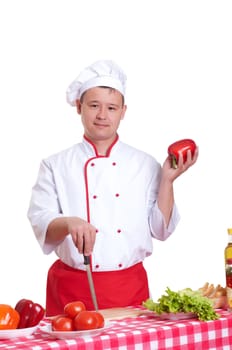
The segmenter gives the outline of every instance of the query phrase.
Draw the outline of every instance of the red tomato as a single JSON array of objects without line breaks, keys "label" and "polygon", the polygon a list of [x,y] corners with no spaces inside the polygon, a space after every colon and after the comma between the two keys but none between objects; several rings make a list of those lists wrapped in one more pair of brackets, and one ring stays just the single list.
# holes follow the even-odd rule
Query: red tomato
[{"label": "red tomato", "polygon": [[64,310],[65,314],[72,318],[75,318],[76,315],[82,311],[86,310],[85,304],[83,302],[79,301],[74,301],[65,305]]},{"label": "red tomato", "polygon": [[90,311],[84,310],[86,311],[81,311],[74,319],[74,326],[76,330],[85,330],[94,329],[98,328],[98,319],[95,313],[95,311]]},{"label": "red tomato", "polygon": [[75,330],[74,325],[73,319],[64,315],[57,315],[56,317],[52,318],[51,324],[53,332],[54,331],[71,331]]},{"label": "red tomato", "polygon": [[17,328],[20,320],[20,316],[18,312],[14,308],[7,304],[0,304],[0,330],[15,329]]},{"label": "red tomato", "polygon": [[100,312],[94,311],[93,311],[97,319],[98,325],[97,323],[97,328],[101,328],[104,327],[105,321],[103,316]]}]

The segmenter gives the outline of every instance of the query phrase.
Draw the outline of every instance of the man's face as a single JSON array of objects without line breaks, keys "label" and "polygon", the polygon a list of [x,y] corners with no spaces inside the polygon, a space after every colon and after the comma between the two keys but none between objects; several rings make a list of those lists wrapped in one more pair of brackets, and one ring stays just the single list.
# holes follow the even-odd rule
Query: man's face
[{"label": "man's face", "polygon": [[126,110],[126,106],[122,103],[122,96],[117,90],[113,90],[110,88],[95,87],[88,90],[84,93],[83,102],[77,101],[77,110],[79,114],[81,114],[83,124],[86,137],[88,137],[92,142],[103,141],[103,140],[112,142],[115,138],[120,122],[123,118]]}]

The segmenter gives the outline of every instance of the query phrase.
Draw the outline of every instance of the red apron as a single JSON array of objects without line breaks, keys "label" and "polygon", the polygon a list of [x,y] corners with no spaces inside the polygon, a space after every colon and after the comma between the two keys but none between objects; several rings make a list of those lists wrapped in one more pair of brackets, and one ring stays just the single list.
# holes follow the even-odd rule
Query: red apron
[{"label": "red apron", "polygon": [[[100,272],[92,272],[99,309],[128,306],[133,305],[141,305],[149,296],[148,282],[146,270],[144,268],[142,263],[139,263],[131,267],[120,271]],[[50,268],[48,272],[46,298],[46,316],[51,316],[63,313],[64,307],[68,302],[80,300],[85,303],[87,309],[90,310],[94,309],[92,301],[86,272],[81,270],[75,269],[65,264],[61,260],[57,260]]]}]

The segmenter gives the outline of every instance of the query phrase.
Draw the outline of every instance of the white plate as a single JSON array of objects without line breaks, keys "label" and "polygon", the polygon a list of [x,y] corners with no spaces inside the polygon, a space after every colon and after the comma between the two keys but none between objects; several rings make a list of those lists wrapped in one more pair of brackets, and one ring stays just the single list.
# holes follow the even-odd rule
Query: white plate
[{"label": "white plate", "polygon": [[195,318],[197,317],[196,314],[192,313],[178,312],[180,313],[163,313],[159,315],[155,314],[157,316],[162,319],[167,320],[182,320],[186,319]]},{"label": "white plate", "polygon": [[38,325],[33,327],[28,328],[14,329],[4,330],[0,330],[0,339],[10,339],[18,337],[23,337],[28,336],[34,333],[38,327]]},{"label": "white plate", "polygon": [[60,339],[71,339],[79,337],[86,338],[92,337],[98,335],[102,333],[113,325],[113,323],[111,322],[105,322],[105,326],[101,328],[89,330],[75,331],[52,331],[51,324],[41,327],[40,326],[40,330],[44,333],[51,335],[53,337]]}]

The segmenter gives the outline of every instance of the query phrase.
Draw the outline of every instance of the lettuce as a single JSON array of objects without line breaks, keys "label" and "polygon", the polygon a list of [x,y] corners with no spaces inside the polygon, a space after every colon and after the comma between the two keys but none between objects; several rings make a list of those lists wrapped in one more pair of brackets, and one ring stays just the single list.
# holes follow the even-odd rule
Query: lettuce
[{"label": "lettuce", "polygon": [[149,310],[153,311],[158,314],[167,313],[175,313],[184,312],[188,313],[190,312],[196,314],[199,320],[204,321],[214,320],[219,318],[219,314],[215,312],[212,301],[208,298],[203,296],[200,291],[194,291],[189,288],[183,289],[179,291],[172,291],[168,286],[164,294],[155,303],[151,298],[144,301],[142,305]]}]

